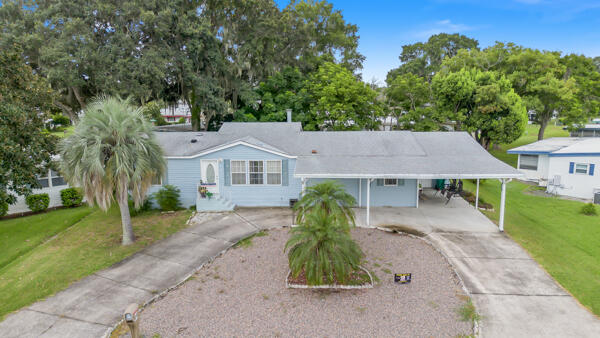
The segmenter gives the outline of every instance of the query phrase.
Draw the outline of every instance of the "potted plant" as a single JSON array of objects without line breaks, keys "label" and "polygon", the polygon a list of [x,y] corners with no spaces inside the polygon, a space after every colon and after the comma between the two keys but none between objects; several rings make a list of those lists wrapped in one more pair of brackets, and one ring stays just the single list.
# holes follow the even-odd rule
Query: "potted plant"
[{"label": "potted plant", "polygon": [[213,194],[212,192],[208,191],[206,191],[206,197],[210,200],[212,198]]},{"label": "potted plant", "polygon": [[206,198],[208,193],[209,193],[206,187],[202,186],[200,186],[199,188],[198,186],[198,191],[200,194],[202,198]]}]

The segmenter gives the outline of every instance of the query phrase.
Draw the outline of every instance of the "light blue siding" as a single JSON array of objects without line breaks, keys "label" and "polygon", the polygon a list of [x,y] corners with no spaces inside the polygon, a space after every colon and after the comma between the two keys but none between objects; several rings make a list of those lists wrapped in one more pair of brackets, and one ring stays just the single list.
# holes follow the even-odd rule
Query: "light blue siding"
[{"label": "light blue siding", "polygon": [[[371,184],[371,207],[381,206],[408,207],[416,207],[417,189],[416,180],[406,179],[403,186],[378,186],[375,179]],[[359,201],[359,190],[362,196],[361,201],[362,207],[366,207],[367,199],[367,179],[362,179],[362,187],[359,189],[359,179],[336,179],[334,180],[342,184],[348,193],[355,197],[358,205]],[[326,179],[310,179],[307,183],[308,186],[318,184]]]},{"label": "light blue siding", "polygon": [[[201,167],[200,163],[202,159],[219,159],[219,196],[237,206],[289,206],[289,200],[299,198],[301,190],[301,180],[294,177],[294,172],[296,163],[296,159],[288,159],[287,185],[225,185],[225,179],[224,160],[283,160],[287,158],[243,145],[238,145],[233,147],[191,159],[168,159],[167,177],[163,180],[163,184],[170,184],[178,187],[181,191],[181,202],[184,207],[196,205],[197,193],[197,185],[201,178]],[[416,191],[417,187],[416,180],[405,180],[405,184],[401,186],[377,186],[376,181],[371,183],[371,206],[393,206],[416,207]],[[343,185],[347,192],[354,196],[358,203],[360,190],[362,194],[362,206],[366,207],[366,189],[367,179],[362,179],[362,189],[359,189],[359,179],[336,179]],[[313,185],[325,180],[323,179],[309,179],[306,185]],[[161,186],[152,186],[149,192],[156,192]],[[265,183],[266,181],[266,166],[265,169]],[[281,178],[284,184],[285,179]]]}]

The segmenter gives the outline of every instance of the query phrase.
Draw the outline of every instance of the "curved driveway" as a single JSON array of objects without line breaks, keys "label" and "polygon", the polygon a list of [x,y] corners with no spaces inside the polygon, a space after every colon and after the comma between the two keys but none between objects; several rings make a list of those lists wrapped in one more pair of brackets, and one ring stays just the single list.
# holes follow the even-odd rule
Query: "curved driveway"
[{"label": "curved driveway", "polygon": [[[554,281],[524,250],[504,234],[499,232],[496,226],[462,199],[453,199],[447,206],[439,199],[432,198],[421,202],[419,208],[375,208],[371,209],[372,225],[399,224],[414,228],[426,234],[426,238],[444,252],[459,273],[472,297],[478,311],[483,317],[480,332],[484,337],[522,337],[559,336],[600,337],[600,320],[584,308]],[[124,308],[132,302],[144,304],[187,279],[191,274],[239,240],[260,230],[290,224],[293,217],[288,208],[264,208],[260,209],[240,209],[231,214],[197,214],[189,227],[109,268],[87,277],[55,295],[8,316],[0,325],[0,337],[97,337],[107,334],[120,319]],[[364,209],[357,209],[358,222],[364,221]]]}]

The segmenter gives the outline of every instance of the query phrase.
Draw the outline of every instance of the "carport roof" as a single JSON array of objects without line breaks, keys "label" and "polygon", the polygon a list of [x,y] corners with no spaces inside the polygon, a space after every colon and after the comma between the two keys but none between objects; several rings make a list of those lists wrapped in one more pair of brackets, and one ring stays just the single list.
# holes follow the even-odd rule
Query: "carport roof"
[{"label": "carport roof", "polygon": [[297,159],[295,170],[295,177],[354,177],[374,178],[381,177],[414,178],[509,178],[522,176],[519,171],[493,157],[465,132],[420,132],[398,131],[353,131],[335,132],[321,131],[315,132],[302,130],[300,123],[224,123],[219,132],[157,132],[157,137],[167,157],[178,158],[189,158],[198,156],[242,143]]}]

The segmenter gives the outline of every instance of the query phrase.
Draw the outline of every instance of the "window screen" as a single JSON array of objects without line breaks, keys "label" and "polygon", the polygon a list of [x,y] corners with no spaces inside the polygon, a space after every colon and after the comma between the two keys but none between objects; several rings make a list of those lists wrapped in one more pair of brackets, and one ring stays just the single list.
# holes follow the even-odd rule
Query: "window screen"
[{"label": "window screen", "polygon": [[538,155],[520,155],[520,160],[519,169],[533,170],[537,170],[538,164]]}]

